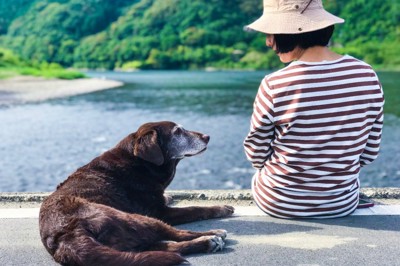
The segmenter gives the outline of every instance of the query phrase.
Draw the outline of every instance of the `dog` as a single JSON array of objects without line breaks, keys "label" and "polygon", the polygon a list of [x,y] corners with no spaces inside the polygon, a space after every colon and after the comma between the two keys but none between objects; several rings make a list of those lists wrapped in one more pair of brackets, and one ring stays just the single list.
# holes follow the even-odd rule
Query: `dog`
[{"label": "dog", "polygon": [[210,136],[185,129],[176,123],[168,121],[145,123],[137,131],[127,136],[114,147],[77,170],[58,186],[56,190],[44,200],[40,208],[39,223],[41,241],[54,260],[63,265],[176,265],[187,262],[182,255],[196,253],[214,252],[223,249],[227,232],[221,229],[202,232],[197,232],[175,229],[173,225],[214,218],[220,218],[232,215],[235,208],[226,205],[203,207],[196,206],[186,207],[169,207],[164,191],[174,178],[177,165],[181,159],[199,154],[206,150]]}]

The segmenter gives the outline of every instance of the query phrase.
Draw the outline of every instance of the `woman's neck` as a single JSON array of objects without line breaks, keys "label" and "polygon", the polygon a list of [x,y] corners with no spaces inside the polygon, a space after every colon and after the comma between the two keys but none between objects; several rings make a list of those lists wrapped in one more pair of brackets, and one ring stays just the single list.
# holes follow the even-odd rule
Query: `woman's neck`
[{"label": "woman's neck", "polygon": [[331,61],[339,59],[343,56],[332,51],[327,47],[321,46],[314,46],[303,50],[297,60],[299,61],[312,62]]}]

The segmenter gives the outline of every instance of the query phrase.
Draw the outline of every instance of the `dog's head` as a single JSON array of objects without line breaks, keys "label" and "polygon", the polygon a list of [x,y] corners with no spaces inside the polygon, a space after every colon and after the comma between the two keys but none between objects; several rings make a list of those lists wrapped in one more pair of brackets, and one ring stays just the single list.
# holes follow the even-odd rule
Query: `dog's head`
[{"label": "dog's head", "polygon": [[144,160],[159,166],[170,160],[179,159],[177,160],[196,155],[206,150],[210,137],[204,134],[192,131],[188,131],[181,126],[173,122],[165,121],[159,122],[147,123],[141,126],[136,133],[134,148],[134,155]]}]

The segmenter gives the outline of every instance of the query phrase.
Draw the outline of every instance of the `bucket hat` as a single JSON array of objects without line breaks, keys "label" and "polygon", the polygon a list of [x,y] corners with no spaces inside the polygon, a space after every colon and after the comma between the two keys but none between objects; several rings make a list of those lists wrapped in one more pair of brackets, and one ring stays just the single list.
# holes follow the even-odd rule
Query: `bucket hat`
[{"label": "bucket hat", "polygon": [[344,20],[326,11],[324,8],[321,0],[263,0],[263,13],[261,17],[252,23],[244,27],[245,30],[249,31],[253,30],[269,34],[295,34],[313,31],[325,28],[331,25],[336,24],[343,23]]}]

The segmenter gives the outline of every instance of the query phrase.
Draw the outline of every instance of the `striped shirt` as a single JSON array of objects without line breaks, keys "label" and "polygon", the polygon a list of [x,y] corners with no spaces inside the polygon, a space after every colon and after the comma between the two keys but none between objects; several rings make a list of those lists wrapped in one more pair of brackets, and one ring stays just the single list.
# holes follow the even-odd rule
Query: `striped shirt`
[{"label": "striped shirt", "polygon": [[252,181],[252,192],[258,207],[271,216],[283,218],[298,218],[302,217],[325,218],[346,216],[354,211],[358,204],[360,183],[358,178],[361,167],[370,163],[378,156],[383,120],[383,92],[378,77],[369,65],[350,56],[346,55],[337,60],[314,63],[296,61],[284,68],[265,77],[262,81],[255,99],[249,134],[244,141],[244,147],[247,158],[257,170]]}]

